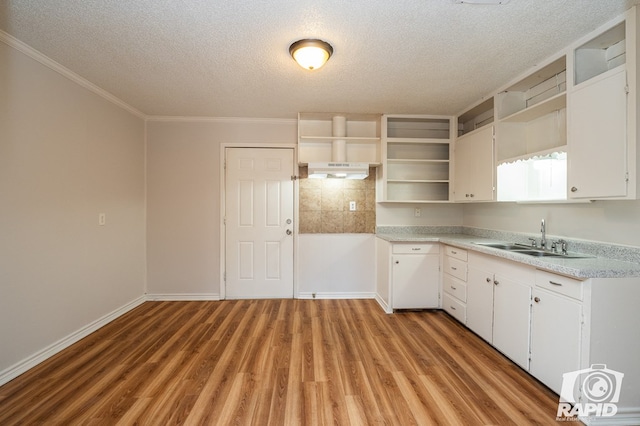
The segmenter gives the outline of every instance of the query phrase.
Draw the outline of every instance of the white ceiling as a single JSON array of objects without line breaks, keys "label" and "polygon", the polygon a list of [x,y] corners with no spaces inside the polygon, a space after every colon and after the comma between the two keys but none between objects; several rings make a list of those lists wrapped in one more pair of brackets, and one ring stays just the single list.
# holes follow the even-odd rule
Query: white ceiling
[{"label": "white ceiling", "polygon": [[[0,28],[147,115],[178,116],[295,118],[300,111],[329,112],[455,114],[582,36],[620,14],[640,0],[514,0],[499,6],[456,4],[449,0],[15,0],[0,2]],[[301,68],[289,57],[288,46],[299,38],[321,38],[333,44],[335,54],[323,68],[312,73]]]}]

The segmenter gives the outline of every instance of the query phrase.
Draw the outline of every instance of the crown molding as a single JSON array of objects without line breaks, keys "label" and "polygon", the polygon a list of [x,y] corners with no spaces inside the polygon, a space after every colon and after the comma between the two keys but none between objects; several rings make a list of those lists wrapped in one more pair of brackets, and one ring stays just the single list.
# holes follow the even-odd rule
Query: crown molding
[{"label": "crown molding", "polygon": [[94,84],[33,48],[2,30],[0,30],[0,41],[56,72],[95,94],[138,117],[144,120],[148,118],[144,113],[126,103],[112,94]]},{"label": "crown molding", "polygon": [[153,116],[151,115],[146,117],[146,121],[161,122],[207,122],[230,123],[251,123],[274,124],[296,124],[298,119],[272,118],[262,118],[240,117],[209,117],[187,116]]}]

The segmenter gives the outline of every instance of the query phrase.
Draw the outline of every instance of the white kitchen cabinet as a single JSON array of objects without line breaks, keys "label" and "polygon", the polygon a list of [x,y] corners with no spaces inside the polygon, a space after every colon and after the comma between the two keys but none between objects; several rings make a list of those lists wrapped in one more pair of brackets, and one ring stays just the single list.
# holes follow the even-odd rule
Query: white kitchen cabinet
[{"label": "white kitchen cabinet", "polygon": [[377,279],[376,286],[376,299],[387,313],[392,313],[394,309],[431,309],[440,307],[440,245],[436,243],[390,243],[380,238],[376,238]]},{"label": "white kitchen cabinet", "polygon": [[[335,140],[344,140],[346,159],[339,161],[366,163],[373,165],[380,165],[380,114],[355,114],[333,113],[298,113],[298,163],[302,165],[312,162],[328,162],[337,161],[333,152]],[[346,121],[345,135],[333,135],[333,117],[344,117]]]},{"label": "white kitchen cabinet", "polygon": [[633,151],[629,152],[629,143],[635,144],[635,108],[630,102],[630,89],[635,86],[635,76],[628,73],[626,63],[626,23],[622,22],[609,30],[597,36],[575,49],[575,74],[576,84],[569,96],[569,136],[568,179],[569,197],[573,199],[582,199],[633,198],[633,194],[629,194],[629,178]]},{"label": "white kitchen cabinet", "polygon": [[523,284],[503,276],[496,274],[494,280],[493,323],[493,345],[512,360],[525,369],[529,367],[529,340],[531,289],[529,283]]},{"label": "white kitchen cabinet", "polygon": [[446,202],[450,201],[450,192],[452,188],[450,184],[452,168],[450,165],[452,157],[452,141],[454,130],[453,117],[445,116],[402,115],[383,115],[382,120],[382,171],[378,174],[377,197],[378,202]]},{"label": "white kitchen cabinet", "polygon": [[529,346],[531,290],[534,280],[534,270],[530,267],[484,255],[469,253],[469,276],[467,288],[467,326],[476,333],[522,367],[528,370]]},{"label": "white kitchen cabinet", "polygon": [[444,246],[443,273],[443,293],[442,308],[448,313],[462,323],[466,324],[467,272],[467,250],[462,249],[450,246]]},{"label": "white kitchen cabinet", "polygon": [[492,344],[493,326],[493,273],[475,266],[469,266],[467,286],[467,304],[466,315],[467,321],[465,325],[486,341]]},{"label": "white kitchen cabinet", "polygon": [[559,394],[561,389],[563,373],[574,371],[580,369],[580,349],[582,304],[578,301],[555,292],[539,288],[534,288],[531,321],[531,348],[530,373],[554,391]]},{"label": "white kitchen cabinet", "polygon": [[392,309],[416,309],[439,308],[439,244],[393,244],[392,269]]},{"label": "white kitchen cabinet", "polygon": [[455,142],[454,159],[455,163],[454,184],[454,200],[458,202],[483,201],[490,201],[494,200],[495,176],[494,145],[494,126],[489,125],[457,138]]}]

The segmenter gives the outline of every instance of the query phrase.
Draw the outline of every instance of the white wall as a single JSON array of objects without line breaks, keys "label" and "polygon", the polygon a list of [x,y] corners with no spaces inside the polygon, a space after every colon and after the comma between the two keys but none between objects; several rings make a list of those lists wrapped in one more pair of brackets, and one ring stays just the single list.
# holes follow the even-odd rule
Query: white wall
[{"label": "white wall", "polygon": [[[432,204],[428,203],[402,204],[385,203],[376,205],[376,218],[377,226],[463,226],[463,205],[459,204]],[[420,217],[415,217],[415,208],[420,208]]]},{"label": "white wall", "polygon": [[[144,121],[4,43],[0,44],[0,373],[106,315],[143,296],[145,275],[144,219]],[[106,226],[98,226],[98,213],[106,213]]]},{"label": "white wall", "polygon": [[528,233],[539,233],[541,219],[545,219],[548,234],[576,239],[599,241],[625,245],[640,246],[640,200],[635,201],[598,201],[587,204],[530,204],[496,203],[464,204],[464,226]]},{"label": "white wall", "polygon": [[301,234],[298,239],[299,273],[298,295],[302,298],[311,298],[315,293],[317,298],[370,298],[374,296],[376,289],[375,246],[375,234]]},{"label": "white wall", "polygon": [[147,139],[147,236],[148,292],[153,295],[170,296],[186,295],[190,297],[217,298],[220,293],[220,158],[221,144],[295,144],[297,137],[297,120],[214,119],[208,120],[157,120],[148,122]]}]

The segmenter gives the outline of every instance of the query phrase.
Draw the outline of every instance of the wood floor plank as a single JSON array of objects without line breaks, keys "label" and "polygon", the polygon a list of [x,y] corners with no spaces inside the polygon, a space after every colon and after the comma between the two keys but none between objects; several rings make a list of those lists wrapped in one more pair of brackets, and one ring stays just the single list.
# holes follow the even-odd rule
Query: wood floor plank
[{"label": "wood floor plank", "polygon": [[385,314],[374,300],[242,300],[214,302],[147,302],[0,388],[0,425],[44,424],[129,425],[133,424],[346,425],[463,425],[554,424],[558,397],[478,337],[441,311],[413,312]]}]

